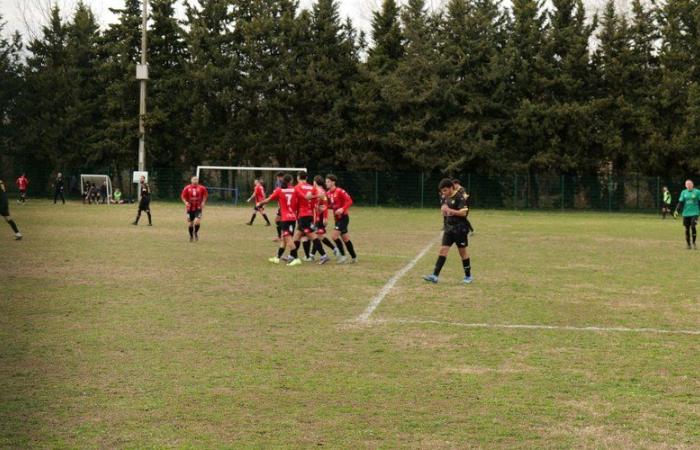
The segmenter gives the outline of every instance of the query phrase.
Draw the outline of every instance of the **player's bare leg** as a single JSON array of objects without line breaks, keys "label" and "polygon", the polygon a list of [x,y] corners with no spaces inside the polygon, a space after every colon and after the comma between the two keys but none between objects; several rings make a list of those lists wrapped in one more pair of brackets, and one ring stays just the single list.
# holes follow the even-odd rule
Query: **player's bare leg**
[{"label": "player's bare leg", "polygon": [[15,234],[15,240],[21,240],[23,236],[20,232],[15,222],[12,218],[11,216],[3,216],[4,220],[9,224]]},{"label": "player's bare leg", "polygon": [[340,238],[340,230],[333,230],[331,238],[335,245],[338,251],[337,255],[337,263],[341,264],[347,261],[345,254],[345,248],[343,242]]}]

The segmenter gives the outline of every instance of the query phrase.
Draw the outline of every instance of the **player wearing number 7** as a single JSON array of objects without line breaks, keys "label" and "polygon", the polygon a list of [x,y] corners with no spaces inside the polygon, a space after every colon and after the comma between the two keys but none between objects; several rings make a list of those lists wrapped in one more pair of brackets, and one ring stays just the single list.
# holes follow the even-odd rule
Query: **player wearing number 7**
[{"label": "player wearing number 7", "polygon": [[301,265],[302,261],[298,257],[298,253],[293,242],[293,237],[297,218],[298,200],[295,190],[292,184],[293,180],[292,176],[288,174],[283,177],[282,185],[274,190],[272,194],[267,198],[257,203],[255,207],[259,208],[272,201],[277,201],[279,205],[281,217],[280,225],[281,229],[281,238],[280,245],[277,256],[269,259],[269,261],[278,265],[286,249],[290,247],[290,255],[292,258],[288,265],[293,266]]}]

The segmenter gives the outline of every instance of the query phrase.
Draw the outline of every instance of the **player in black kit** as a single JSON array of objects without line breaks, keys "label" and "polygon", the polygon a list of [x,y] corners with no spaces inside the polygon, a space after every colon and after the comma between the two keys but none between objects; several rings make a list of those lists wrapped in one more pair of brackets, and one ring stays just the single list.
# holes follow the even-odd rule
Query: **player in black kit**
[{"label": "player in black kit", "polygon": [[145,176],[141,176],[140,181],[140,198],[138,210],[136,219],[132,224],[137,226],[140,219],[142,211],[147,213],[148,220],[148,225],[152,227],[152,219],[150,207],[151,193],[150,188],[148,184],[145,180]]},{"label": "player in black kit", "polygon": [[468,213],[467,200],[464,195],[460,195],[454,186],[452,180],[444,179],[439,183],[439,189],[442,196],[442,204],[441,211],[444,217],[444,229],[442,243],[434,270],[433,274],[423,277],[427,282],[438,283],[440,273],[446,261],[447,256],[452,245],[456,245],[462,261],[462,265],[465,275],[463,281],[466,285],[472,283],[470,258],[467,251],[468,243],[468,236],[467,217]]}]

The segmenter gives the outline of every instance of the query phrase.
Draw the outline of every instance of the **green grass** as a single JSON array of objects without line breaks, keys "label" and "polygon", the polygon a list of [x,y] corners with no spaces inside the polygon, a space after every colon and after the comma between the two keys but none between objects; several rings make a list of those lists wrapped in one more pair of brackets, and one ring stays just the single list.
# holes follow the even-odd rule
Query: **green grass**
[{"label": "green grass", "polygon": [[388,279],[439,234],[441,220],[437,211],[355,208],[350,229],[362,262],[353,266],[272,266],[265,260],[274,253],[273,228],[243,226],[250,210],[213,206],[206,209],[200,243],[189,244],[181,205],[153,204],[155,227],[131,227],[134,206],[90,207],[75,203],[63,207],[36,200],[24,206],[10,205],[26,240],[14,243],[9,228],[0,223],[0,447],[104,448],[125,447],[271,447],[572,448],[698,448],[700,430],[700,335],[627,332],[464,328],[451,323],[527,324],[700,330],[700,252],[685,251],[680,222],[649,216],[475,211],[472,218],[477,231],[470,247],[476,283],[461,286],[461,266],[453,249],[438,286],[426,285],[419,277],[433,269],[437,245],[391,290],[366,325],[353,322]]}]

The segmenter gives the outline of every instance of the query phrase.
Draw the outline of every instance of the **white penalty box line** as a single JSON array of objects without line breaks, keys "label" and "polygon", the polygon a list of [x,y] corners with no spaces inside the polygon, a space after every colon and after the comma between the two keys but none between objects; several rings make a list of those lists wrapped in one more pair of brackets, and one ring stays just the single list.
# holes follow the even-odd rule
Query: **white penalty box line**
[{"label": "white penalty box line", "polygon": [[372,299],[364,311],[353,322],[366,325],[403,324],[452,326],[456,327],[478,329],[525,330],[533,330],[583,332],[612,333],[643,333],[673,335],[685,335],[700,336],[700,330],[668,329],[641,327],[637,328],[627,327],[581,326],[534,324],[509,324],[487,323],[468,323],[448,321],[409,319],[371,319],[372,315],[399,280],[405,276],[423,258],[437,241],[433,240],[427,245],[407,264],[393,275]]}]

